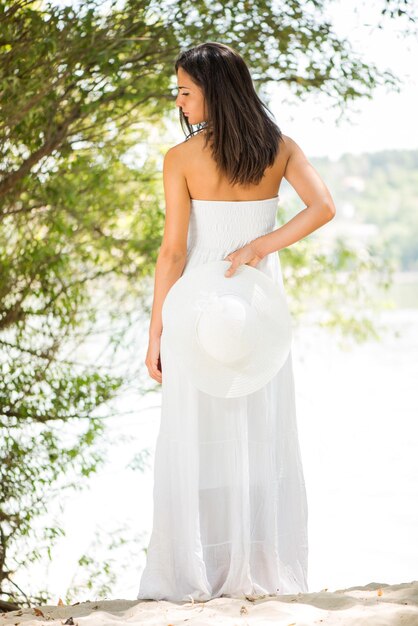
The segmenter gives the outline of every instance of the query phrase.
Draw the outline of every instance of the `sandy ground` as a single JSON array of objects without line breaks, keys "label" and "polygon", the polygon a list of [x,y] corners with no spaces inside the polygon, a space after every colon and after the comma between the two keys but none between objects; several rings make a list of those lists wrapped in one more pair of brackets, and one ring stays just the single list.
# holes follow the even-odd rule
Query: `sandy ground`
[{"label": "sandy ground", "polygon": [[323,590],[319,592],[271,597],[267,596],[256,598],[218,598],[205,602],[192,602],[174,603],[166,601],[139,600],[107,600],[76,603],[72,605],[44,606],[0,614],[0,625],[54,625],[68,624],[96,626],[113,626],[125,623],[149,626],[172,626],[182,624],[204,626],[214,625],[229,626],[252,624],[273,624],[280,626],[342,625],[347,626],[418,626],[418,581],[396,585],[371,583],[366,586],[333,591]]}]

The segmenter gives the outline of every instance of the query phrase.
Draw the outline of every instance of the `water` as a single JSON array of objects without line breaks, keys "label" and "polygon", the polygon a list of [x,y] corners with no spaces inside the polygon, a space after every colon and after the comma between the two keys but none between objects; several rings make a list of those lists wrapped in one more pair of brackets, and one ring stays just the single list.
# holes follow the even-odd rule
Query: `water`
[{"label": "water", "polygon": [[418,376],[418,309],[387,311],[383,316],[391,331],[396,331],[400,336],[387,336],[381,344],[372,343],[358,346],[347,352],[342,352],[334,347],[329,336],[304,329],[296,343],[295,373],[300,433],[310,512],[310,589],[315,590],[325,587],[331,589],[372,582],[393,583],[417,579],[418,547],[416,532],[418,521],[418,457],[416,453],[418,442],[418,401],[416,390]]}]

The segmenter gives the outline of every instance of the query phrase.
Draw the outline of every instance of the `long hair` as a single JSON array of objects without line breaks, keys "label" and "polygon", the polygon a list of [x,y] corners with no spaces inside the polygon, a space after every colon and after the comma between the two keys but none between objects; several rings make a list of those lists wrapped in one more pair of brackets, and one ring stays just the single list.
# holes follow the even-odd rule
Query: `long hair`
[{"label": "long hair", "polygon": [[175,72],[180,66],[203,91],[207,116],[205,123],[199,124],[196,132],[180,108],[180,121],[183,131],[189,133],[186,140],[202,128],[206,128],[205,147],[210,141],[212,154],[219,170],[225,174],[232,184],[258,184],[262,178],[267,167],[273,165],[279,148],[279,141],[283,141],[281,130],[275,122],[270,110],[260,99],[255,90],[249,70],[244,60],[237,51],[227,45],[215,42],[206,42],[180,53],[175,62]]}]

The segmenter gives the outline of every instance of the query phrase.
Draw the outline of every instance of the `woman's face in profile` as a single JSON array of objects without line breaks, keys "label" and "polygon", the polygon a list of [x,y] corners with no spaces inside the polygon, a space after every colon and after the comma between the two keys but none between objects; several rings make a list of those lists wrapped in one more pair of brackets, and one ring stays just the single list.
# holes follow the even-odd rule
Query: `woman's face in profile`
[{"label": "woman's face in profile", "polygon": [[188,120],[190,124],[197,124],[205,122],[206,120],[204,101],[204,95],[202,90],[180,66],[177,72],[177,80],[178,94],[176,100],[176,106],[182,109],[183,113]]}]

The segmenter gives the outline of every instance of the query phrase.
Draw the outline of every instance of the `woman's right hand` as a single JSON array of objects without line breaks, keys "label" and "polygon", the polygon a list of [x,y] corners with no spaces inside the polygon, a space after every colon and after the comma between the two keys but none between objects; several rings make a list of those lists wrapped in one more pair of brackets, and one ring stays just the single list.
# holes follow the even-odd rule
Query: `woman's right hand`
[{"label": "woman's right hand", "polygon": [[162,369],[160,357],[160,349],[161,337],[151,337],[150,335],[148,348],[145,363],[148,369],[150,377],[157,381],[158,383],[162,384]]}]

